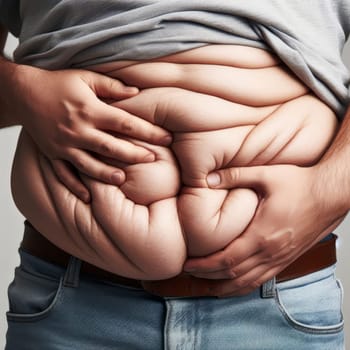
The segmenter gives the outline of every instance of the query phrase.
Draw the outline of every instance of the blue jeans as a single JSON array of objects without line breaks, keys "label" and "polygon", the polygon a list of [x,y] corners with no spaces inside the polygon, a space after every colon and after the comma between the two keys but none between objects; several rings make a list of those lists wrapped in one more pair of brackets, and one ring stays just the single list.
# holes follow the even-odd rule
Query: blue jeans
[{"label": "blue jeans", "polygon": [[344,350],[343,323],[341,311],[342,291],[340,283],[335,279],[333,266],[300,278],[277,284],[272,280],[266,283],[258,290],[244,297],[222,298],[162,298],[150,295],[142,290],[97,280],[80,273],[80,261],[72,257],[67,269],[46,262],[20,250],[21,263],[15,272],[15,277],[8,290],[10,310],[7,314],[8,325],[6,350],[69,350],[94,350],[115,349],[130,350],[137,349],[144,350],[177,349],[222,350],[226,349],[245,350],[282,350]]}]

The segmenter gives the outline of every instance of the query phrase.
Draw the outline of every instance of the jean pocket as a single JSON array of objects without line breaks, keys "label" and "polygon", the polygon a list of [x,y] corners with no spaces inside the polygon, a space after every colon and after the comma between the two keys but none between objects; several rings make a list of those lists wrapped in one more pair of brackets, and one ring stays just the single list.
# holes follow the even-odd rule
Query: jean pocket
[{"label": "jean pocket", "polygon": [[340,281],[335,278],[334,266],[315,273],[293,280],[277,284],[275,299],[284,317],[291,326],[298,330],[310,333],[328,334],[342,331],[343,327],[342,305],[343,291]]},{"label": "jean pocket", "polygon": [[29,322],[38,321],[48,316],[56,306],[62,293],[63,285],[63,277],[56,279],[44,275],[36,274],[26,271],[21,265],[15,269],[15,276],[8,288],[9,310],[6,315],[8,321],[12,321]]}]

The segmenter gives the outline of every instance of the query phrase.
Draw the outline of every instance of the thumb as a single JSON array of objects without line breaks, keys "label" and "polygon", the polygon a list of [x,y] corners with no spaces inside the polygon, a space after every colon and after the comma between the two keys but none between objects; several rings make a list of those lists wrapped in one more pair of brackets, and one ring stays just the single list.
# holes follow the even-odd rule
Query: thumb
[{"label": "thumb", "polygon": [[257,166],[253,167],[234,167],[223,169],[210,173],[207,177],[207,183],[210,188],[223,189],[228,189],[238,187],[260,189],[263,187],[264,175],[265,166]]},{"label": "thumb", "polygon": [[97,96],[108,99],[117,99],[117,100],[134,96],[134,95],[138,94],[139,91],[137,87],[133,87],[127,86],[117,79],[106,76],[101,74],[96,73],[92,73],[89,77],[89,84],[90,88],[94,91]]}]

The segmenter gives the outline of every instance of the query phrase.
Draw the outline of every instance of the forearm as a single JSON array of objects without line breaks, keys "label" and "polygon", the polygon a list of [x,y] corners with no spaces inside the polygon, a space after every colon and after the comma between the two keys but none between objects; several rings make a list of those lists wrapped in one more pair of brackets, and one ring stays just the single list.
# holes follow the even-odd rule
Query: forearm
[{"label": "forearm", "polygon": [[348,108],[346,115],[334,140],[321,160],[316,166],[319,175],[315,181],[315,189],[324,199],[324,207],[335,206],[345,213],[350,210],[350,167],[349,163],[350,155],[350,145],[349,141],[350,133],[350,108]]},{"label": "forearm", "polygon": [[[9,62],[5,59],[4,54],[4,49],[7,37],[7,31],[1,24],[0,27],[0,91],[4,91],[4,74],[8,75],[7,71]],[[3,94],[4,93],[0,94],[0,128],[4,128],[2,127],[8,126],[9,122],[6,120],[5,122],[4,111],[3,113],[4,107],[3,108],[4,101],[5,103]]]},{"label": "forearm", "polygon": [[15,125],[20,124],[18,119],[16,118],[14,114],[10,113],[11,98],[9,95],[15,85],[17,75],[18,65],[5,58],[4,49],[7,37],[7,31],[4,27],[0,25],[0,92],[1,90],[0,99],[0,128],[2,128]]},{"label": "forearm", "polygon": [[14,81],[14,74],[16,70],[16,65],[8,60],[2,55],[0,57],[0,91],[2,92],[0,95],[0,128],[2,128],[19,124],[18,120],[12,115],[8,113],[9,107],[9,101],[4,91],[8,91],[9,87]]}]

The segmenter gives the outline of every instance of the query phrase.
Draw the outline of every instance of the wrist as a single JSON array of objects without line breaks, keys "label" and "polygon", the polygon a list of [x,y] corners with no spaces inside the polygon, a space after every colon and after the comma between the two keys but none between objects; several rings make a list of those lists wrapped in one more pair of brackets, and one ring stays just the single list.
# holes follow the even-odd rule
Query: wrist
[{"label": "wrist", "polygon": [[2,56],[0,56],[0,90],[2,92],[0,96],[0,127],[4,127],[18,125],[23,125],[23,118],[26,116],[18,110],[18,98],[23,95],[23,74],[28,72],[32,67],[16,64]]},{"label": "wrist", "polygon": [[348,178],[345,169],[341,169],[337,163],[337,159],[329,158],[322,160],[311,168],[313,172],[312,177],[313,181],[311,193],[317,200],[321,208],[320,213],[327,215],[332,214],[335,218],[346,214],[350,209],[350,190],[349,186],[344,179]]},{"label": "wrist", "polygon": [[325,196],[330,198],[330,205],[334,205],[336,209],[345,213],[350,210],[350,168],[349,164],[350,152],[350,146],[348,141],[350,132],[350,106],[340,126],[339,130],[333,141],[320,161],[315,166],[316,174],[315,178],[317,190],[321,191],[323,186],[325,186]]}]

